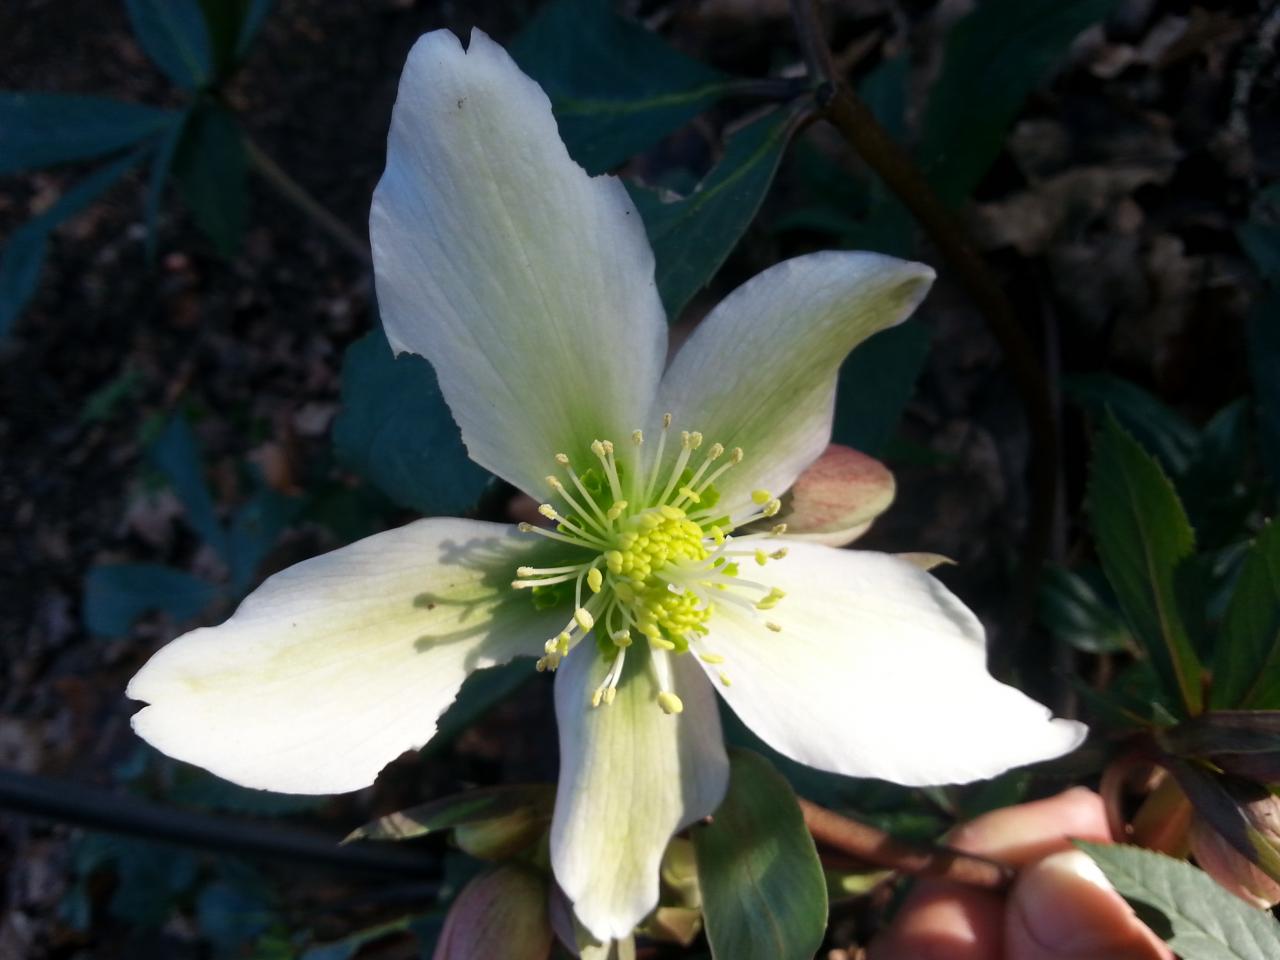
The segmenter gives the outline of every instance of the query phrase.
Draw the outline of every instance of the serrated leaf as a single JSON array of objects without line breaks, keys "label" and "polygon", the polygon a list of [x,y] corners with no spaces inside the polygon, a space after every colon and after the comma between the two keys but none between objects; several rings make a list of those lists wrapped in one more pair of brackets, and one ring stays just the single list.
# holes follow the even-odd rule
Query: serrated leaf
[{"label": "serrated leaf", "polygon": [[953,27],[946,41],[942,70],[931,90],[923,122],[919,155],[931,180],[945,201],[954,205],[969,195],[1001,149],[1006,132],[1028,95],[1050,74],[1081,30],[1106,17],[1118,0],[985,0]]},{"label": "serrated leaf", "polygon": [[1135,636],[1149,658],[1165,689],[1191,714],[1199,712],[1202,700],[1200,660],[1191,644],[1178,604],[1175,575],[1179,565],[1193,552],[1194,535],[1170,481],[1158,464],[1110,417],[1096,437],[1089,484],[1089,500],[1093,533],[1104,569]]},{"label": "serrated leaf", "polygon": [[162,610],[179,622],[195,618],[221,594],[219,587],[185,572],[167,566],[152,564],[111,564],[92,567],[86,578],[83,599],[83,615],[89,631],[103,637],[118,637],[127,633],[135,620],[149,611]]},{"label": "serrated leaf", "polygon": [[1154,910],[1165,920],[1155,928],[1183,960],[1271,960],[1280,955],[1280,926],[1271,915],[1248,905],[1222,888],[1204,872],[1183,861],[1134,847],[1076,842],[1097,863],[1117,890],[1147,919]]},{"label": "serrated leaf", "polygon": [[0,260],[0,337],[5,336],[35,293],[50,234],[57,225],[84,209],[132,168],[140,159],[140,153],[132,153],[100,168],[70,188],[50,208],[21,226],[10,236]]},{"label": "serrated leaf", "polygon": [[1054,635],[1079,650],[1095,654],[1132,651],[1133,641],[1130,632],[1116,609],[1100,595],[1096,586],[1078,572],[1051,566],[1044,571],[1039,589],[1038,602],[1040,619]]},{"label": "serrated leaf", "polygon": [[691,195],[668,202],[657,192],[631,184],[627,186],[644,221],[656,258],[655,277],[669,318],[674,322],[693,295],[703,288],[729,255],[754,218],[772,182],[787,143],[795,129],[795,114],[781,109],[754,122],[729,138],[723,157]]},{"label": "serrated leaf", "polygon": [[211,43],[204,17],[197,0],[126,0],[126,6],[134,33],[149,57],[175,84],[189,91],[204,87],[213,77],[213,56]]},{"label": "serrated leaf", "polygon": [[349,346],[344,360],[342,378],[342,408],[334,424],[333,438],[338,458],[399,504],[429,515],[462,513],[475,505],[489,474],[469,459],[457,427],[442,396],[429,361],[407,353],[395,358],[380,328]]},{"label": "serrated leaf", "polygon": [[728,794],[708,824],[692,828],[708,940],[715,960],[805,960],[814,956],[823,941],[827,917],[826,883],[817,852],[791,788],[780,774],[758,754],[736,749],[730,752],[731,773]]},{"label": "serrated leaf", "polygon": [[1155,455],[1166,471],[1176,476],[1186,470],[1193,457],[1199,442],[1198,432],[1193,425],[1146,390],[1126,380],[1106,374],[1086,374],[1066,378],[1063,389],[1067,397],[1100,423],[1110,412],[1126,431],[1132,435],[1143,449]]},{"label": "serrated leaf", "polygon": [[553,0],[526,25],[510,49],[522,69],[537,80],[551,98],[560,133],[574,159],[594,175],[612,169],[712,105],[729,89],[733,81],[726,75],[679,53],[642,25],[618,15],[606,0]]},{"label": "serrated leaf", "polygon": [[489,820],[525,809],[545,812],[549,818],[555,790],[547,784],[507,785],[476,789],[442,798],[381,817],[353,831],[345,838],[344,843],[360,840],[406,840],[466,824]]},{"label": "serrated leaf", "polygon": [[242,132],[234,115],[227,109],[215,103],[207,103],[193,111],[186,125],[175,159],[175,171],[180,191],[197,224],[223,256],[231,257],[238,251],[248,221],[247,158]]},{"label": "serrated leaf", "polygon": [[1248,553],[1224,618],[1214,665],[1210,702],[1217,708],[1280,709],[1280,523],[1270,522],[1263,528]]},{"label": "serrated leaf", "polygon": [[104,156],[141,142],[161,132],[174,116],[173,111],[102,97],[22,92],[0,92],[0,175],[50,165]]}]

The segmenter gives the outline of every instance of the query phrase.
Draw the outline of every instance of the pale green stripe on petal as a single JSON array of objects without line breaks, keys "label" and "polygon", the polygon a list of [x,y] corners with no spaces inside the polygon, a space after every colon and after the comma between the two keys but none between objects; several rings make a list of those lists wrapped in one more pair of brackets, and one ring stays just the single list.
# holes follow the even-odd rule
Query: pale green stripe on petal
[{"label": "pale green stripe on petal", "polygon": [[[602,941],[625,938],[658,901],[659,865],[669,839],[677,831],[712,812],[723,798],[728,782],[728,767],[714,694],[689,655],[670,658],[639,643],[629,649],[623,678],[613,703],[592,708],[591,697],[609,667],[589,640],[576,647],[556,674],[555,695],[561,757],[559,785],[551,835],[551,854],[554,873],[584,927]],[[673,689],[683,702],[683,712],[670,716],[657,705],[658,690],[647,667],[650,655],[669,659]]]},{"label": "pale green stripe on petal", "polygon": [[664,412],[673,412],[677,428],[702,431],[707,441],[745,450],[743,466],[726,475],[721,485],[722,502],[731,507],[744,504],[751,489],[764,488],[777,495],[788,489],[802,470],[822,453],[830,440],[837,371],[845,356],[866,338],[907,318],[924,297],[935,274],[925,265],[870,253],[824,251],[785,261],[754,277],[723,300],[686,341],[664,376],[650,421],[655,422]]},{"label": "pale green stripe on petal", "polygon": [[1058,756],[1076,748],[1087,732],[1080,723],[1051,718],[1048,710],[1013,687],[998,682],[986,671],[984,630],[975,616],[937,580],[909,561],[892,556],[796,542],[784,559],[772,562],[758,576],[786,594],[765,616],[780,632],[728,605],[716,609],[707,646],[726,659],[708,673],[724,672],[732,683],[718,689],[743,722],[774,749],[804,764],[835,773],[883,779],[906,785],[960,783],[991,777],[1013,767]]},{"label": "pale green stripe on petal", "polygon": [[543,640],[555,633],[566,612],[536,614],[527,594],[509,588],[516,566],[530,561],[539,546],[504,525],[457,519],[428,519],[386,532],[296,565],[268,579],[220,626],[195,630],[162,647],[131,681],[127,695],[150,704],[133,717],[134,730],[157,749],[245,786],[294,793],[339,793],[368,786],[389,761],[426,743],[466,676],[473,670],[501,664],[518,655],[539,656]]},{"label": "pale green stripe on petal", "polygon": [[466,52],[454,34],[442,29],[421,37],[408,56],[392,118],[386,169],[374,195],[370,224],[379,308],[393,349],[421,354],[432,362],[472,459],[537,498],[545,497],[543,478],[557,468],[552,458],[558,451],[587,461],[592,439],[621,440],[643,425],[666,358],[666,321],[654,280],[654,260],[639,216],[620,180],[590,176],[566,153],[547,96],[496,43],[476,29]]}]

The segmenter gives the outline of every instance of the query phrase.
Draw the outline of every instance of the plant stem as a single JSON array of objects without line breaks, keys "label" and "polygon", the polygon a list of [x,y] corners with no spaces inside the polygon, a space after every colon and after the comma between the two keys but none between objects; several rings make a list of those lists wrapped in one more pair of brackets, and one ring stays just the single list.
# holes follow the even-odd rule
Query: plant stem
[{"label": "plant stem", "polygon": [[274,824],[239,822],[220,817],[169,808],[86,785],[0,769],[0,808],[44,819],[220,853],[284,860],[295,866],[308,865],[345,871],[354,870],[422,879],[438,875],[438,867],[432,860],[403,847],[341,846],[329,838]]},{"label": "plant stem", "polygon": [[[1020,628],[1030,623],[1040,570],[1050,546],[1055,497],[1058,452],[1057,424],[1052,397],[1035,348],[1018,320],[1014,306],[955,216],[940,198],[911,156],[887,133],[864,102],[841,79],[831,73],[831,59],[817,17],[816,0],[790,0],[793,16],[815,87],[815,96],[823,117],[832,124],[921,224],[983,315],[1003,354],[1028,419],[1032,451],[1029,467],[1031,503],[1013,615]],[[1002,663],[993,664],[999,672],[1009,667],[1007,650]]]},{"label": "plant stem", "polygon": [[828,847],[869,865],[883,867],[914,875],[938,878],[980,888],[998,891],[1005,889],[1011,883],[1015,873],[1012,868],[997,861],[962,852],[940,845],[921,845],[899,840],[878,829],[844,817],[804,799],[798,799],[806,825],[817,844]]},{"label": "plant stem", "polygon": [[368,245],[258,147],[253,141],[246,137],[245,142],[247,156],[252,167],[265,181],[313,222],[327,233],[341,246],[365,266],[372,266],[371,254]]}]

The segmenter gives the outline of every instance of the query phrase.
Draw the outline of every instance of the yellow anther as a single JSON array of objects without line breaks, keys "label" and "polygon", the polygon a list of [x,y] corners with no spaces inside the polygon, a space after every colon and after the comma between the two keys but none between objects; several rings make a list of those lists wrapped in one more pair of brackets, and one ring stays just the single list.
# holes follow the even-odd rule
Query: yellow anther
[{"label": "yellow anther", "polygon": [[616,688],[611,686],[604,690],[603,700],[606,706],[613,703],[616,696]]},{"label": "yellow anther", "polygon": [[651,647],[668,652],[675,650],[675,643],[663,637],[660,635],[648,637]]},{"label": "yellow anther", "polygon": [[782,505],[780,500],[774,499],[768,502],[763,508],[762,515],[767,518],[775,516],[780,510]]},{"label": "yellow anther", "polygon": [[717,525],[711,526],[709,531],[716,546],[721,546],[725,543],[726,539],[725,533],[721,527]]},{"label": "yellow anther", "polygon": [[704,437],[702,433],[698,431],[694,431],[689,435],[690,439],[690,449],[695,450],[699,448],[703,442]]},{"label": "yellow anther", "polygon": [[770,532],[774,535],[781,535],[786,533],[788,528],[787,523],[783,522],[784,523],[779,523],[772,527]]},{"label": "yellow anther", "polygon": [[534,526],[527,522],[520,522],[517,526],[517,529],[521,532],[528,533],[534,531]]},{"label": "yellow anther", "polygon": [[559,463],[563,465],[568,465],[570,461],[569,457],[563,453],[556,453],[554,459]]},{"label": "yellow anther", "polygon": [[603,576],[598,568],[593,567],[587,574],[586,578],[589,588],[595,593],[599,593],[603,585]]},{"label": "yellow anther", "polygon": [[754,553],[754,559],[758,565],[763,566],[767,563],[768,556],[763,549],[757,548]]},{"label": "yellow anther", "polygon": [[558,648],[558,638],[549,638],[544,644],[544,652],[548,654],[556,652]]},{"label": "yellow anther", "polygon": [[685,498],[695,503],[701,502],[701,498],[700,495],[688,486],[683,486],[679,488],[679,493]]},{"label": "yellow anther", "polygon": [[535,568],[528,566],[522,566],[517,568],[517,576],[522,578],[532,576],[535,572]]},{"label": "yellow anther", "polygon": [[602,555],[610,572],[616,575],[621,573],[623,564],[623,554],[617,550],[610,550]]},{"label": "yellow anther", "polygon": [[644,439],[642,430],[637,429],[632,432],[632,441],[636,446],[643,444]]},{"label": "yellow anther", "polygon": [[601,441],[601,447],[606,455],[612,455],[614,452],[614,444],[609,440]]},{"label": "yellow anther", "polygon": [[664,504],[657,509],[663,518],[673,521],[683,519],[686,515],[684,511],[679,508],[668,504]]},{"label": "yellow anther", "polygon": [[681,442],[683,447],[687,449],[691,449],[691,444],[692,434],[688,431],[681,431]]},{"label": "yellow anther", "polygon": [[722,685],[726,687],[732,686],[728,674],[720,670],[718,673],[718,678]]},{"label": "yellow anther", "polygon": [[785,592],[779,588],[774,587],[766,595],[755,604],[758,609],[770,609],[785,597]]},{"label": "yellow anther", "polygon": [[789,552],[789,548],[783,547],[773,552],[769,555],[772,559],[779,560],[785,558]]},{"label": "yellow anther", "polygon": [[657,701],[662,710],[669,715],[680,714],[683,710],[683,704],[680,698],[675,694],[669,691],[663,691],[658,694]]},{"label": "yellow anther", "polygon": [[725,564],[722,569],[727,576],[734,577],[738,576],[740,570],[739,565],[736,561]]},{"label": "yellow anther", "polygon": [[626,629],[622,629],[614,632],[611,636],[613,643],[620,648],[625,648],[630,646],[632,642],[630,631]]},{"label": "yellow anther", "polygon": [[584,608],[579,608],[573,613],[573,618],[581,629],[585,632],[590,631],[594,625],[594,619],[590,613]]},{"label": "yellow anther", "polygon": [[607,518],[611,521],[619,518],[628,506],[628,501],[624,500],[618,500],[608,510],[606,514]]},{"label": "yellow anther", "polygon": [[707,459],[713,461],[717,459],[723,455],[725,451],[724,445],[716,441],[709,449],[707,455]]},{"label": "yellow anther", "polygon": [[597,457],[603,458],[605,454],[605,448],[603,443],[598,439],[592,441],[590,448]]},{"label": "yellow anther", "polygon": [[592,693],[591,704],[593,708],[599,707],[604,697],[604,689],[597,689]]},{"label": "yellow anther", "polygon": [[568,654],[571,638],[569,632],[562,632],[557,637],[557,651],[562,657]]},{"label": "yellow anther", "polygon": [[730,459],[733,464],[740,464],[744,458],[744,450],[740,447],[736,447],[732,450]]},{"label": "yellow anther", "polygon": [[553,520],[560,520],[561,517],[552,505],[543,503],[538,508],[538,513],[547,518]]},{"label": "yellow anther", "polygon": [[710,665],[717,665],[725,662],[725,658],[723,656],[716,654],[705,653],[698,656],[701,661]]},{"label": "yellow anther", "polygon": [[782,626],[772,621],[766,621],[765,626],[770,630],[774,632],[782,632]]},{"label": "yellow anther", "polygon": [[757,489],[752,491],[751,496],[752,501],[757,505],[761,505],[765,504],[772,499],[772,495],[769,491],[762,489]]}]

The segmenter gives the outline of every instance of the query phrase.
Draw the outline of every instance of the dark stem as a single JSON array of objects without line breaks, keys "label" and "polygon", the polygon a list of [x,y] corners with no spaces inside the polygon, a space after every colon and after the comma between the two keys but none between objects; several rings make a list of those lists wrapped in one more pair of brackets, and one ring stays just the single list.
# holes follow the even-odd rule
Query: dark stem
[{"label": "dark stem", "polygon": [[248,160],[255,171],[282,196],[324,231],[348,252],[366,266],[372,266],[371,254],[368,245],[257,146],[254,142],[246,137],[245,143]]},{"label": "dark stem", "polygon": [[[822,40],[814,0],[792,0],[791,7],[801,40],[817,81],[815,96],[826,120],[832,124],[920,223],[982,313],[999,344],[1028,419],[1032,449],[1029,471],[1031,506],[1013,615],[1021,633],[1033,616],[1035,590],[1050,543],[1054,511],[1057,467],[1057,422],[1050,390],[1034,345],[1019,321],[1011,301],[951,210],[942,201],[908,152],[892,139],[870,110],[842,80],[829,72],[830,54],[822,41],[826,57],[809,51],[815,37]],[[1009,666],[1009,650],[994,667],[1001,672]]]},{"label": "dark stem", "polygon": [[828,848],[864,864],[892,869],[907,874],[932,877],[990,890],[1001,891],[1008,887],[1015,875],[1013,868],[994,860],[969,854],[943,846],[915,844],[899,840],[878,829],[844,817],[804,799],[798,799],[806,825],[818,846]]},{"label": "dark stem", "polygon": [[420,879],[435,877],[439,869],[432,859],[404,847],[339,846],[335,840],[281,825],[241,822],[206,814],[178,810],[86,785],[0,769],[0,808],[39,818],[225,854],[282,860],[296,866],[306,865],[343,871],[352,870]]}]

